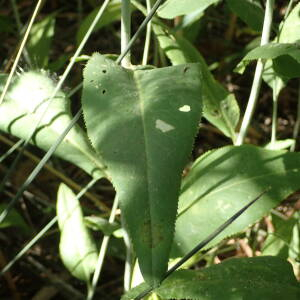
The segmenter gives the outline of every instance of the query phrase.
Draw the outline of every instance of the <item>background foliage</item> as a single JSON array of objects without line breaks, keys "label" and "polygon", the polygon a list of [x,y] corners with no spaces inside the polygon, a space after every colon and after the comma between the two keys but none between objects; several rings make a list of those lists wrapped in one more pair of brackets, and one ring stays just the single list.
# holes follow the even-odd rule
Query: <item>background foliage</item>
[{"label": "background foliage", "polygon": [[[124,295],[122,299],[132,299],[150,285],[159,285],[167,269],[237,211],[261,192],[266,191],[259,201],[199,253],[192,257],[183,267],[191,269],[175,271],[148,299],[214,299],[236,297],[264,299],[299,299],[299,207],[300,161],[298,132],[300,123],[299,78],[300,55],[299,44],[300,4],[295,1],[275,1],[270,44],[259,46],[265,11],[265,1],[245,0],[165,1],[152,21],[152,33],[147,65],[141,66],[146,35],[144,30],[131,50],[132,69],[126,70],[117,64],[122,34],[120,30],[121,0],[111,0],[62,87],[56,94],[56,86],[104,1],[53,1],[45,1],[32,28],[15,76],[0,109],[0,188],[1,196],[0,213],[5,212],[11,200],[19,193],[19,199],[0,226],[0,269],[15,264],[1,276],[0,299],[54,299],[85,298],[86,282],[89,298],[93,292],[99,299],[119,299],[124,293],[123,274],[125,261],[133,266],[133,259],[127,254],[137,255],[141,271],[146,282]],[[2,91],[34,7],[31,0],[11,0],[10,5],[0,0],[1,66],[0,87]],[[258,104],[244,143],[252,145],[234,146],[245,111],[253,77],[255,61],[263,59],[265,68]],[[61,134],[81,107],[84,115],[71,130],[30,186],[23,187],[33,169]],[[146,1],[131,1],[132,31],[136,31],[146,14]],[[98,287],[94,289],[91,277],[99,265],[98,253],[110,234],[111,238]],[[29,139],[35,123],[42,117],[20,161],[10,170],[19,151],[22,140]],[[43,232],[33,247],[23,248],[46,225],[53,229]],[[135,286],[143,281],[135,264],[130,285]],[[132,241],[134,251],[130,248],[127,233]],[[48,108],[47,98],[55,96]],[[115,207],[119,200],[122,213]]]}]

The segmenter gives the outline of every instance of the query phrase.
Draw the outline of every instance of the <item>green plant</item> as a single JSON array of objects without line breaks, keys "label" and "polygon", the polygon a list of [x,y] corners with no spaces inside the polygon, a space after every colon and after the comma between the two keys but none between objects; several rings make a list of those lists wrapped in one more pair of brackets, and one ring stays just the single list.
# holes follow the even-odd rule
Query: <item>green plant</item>
[{"label": "green plant", "polygon": [[[274,236],[270,234],[262,246],[262,257],[236,258],[209,267],[210,261],[222,247],[217,245],[226,238],[246,235],[245,230],[267,215],[286,198],[300,188],[300,153],[283,150],[291,146],[295,150],[299,127],[296,123],[293,139],[277,140],[277,103],[280,91],[290,79],[299,77],[300,55],[297,32],[300,22],[300,4],[295,5],[290,1],[280,26],[271,22],[275,4],[273,0],[267,0],[265,10],[259,1],[179,0],[155,1],[146,1],[146,7],[138,1],[106,1],[99,7],[94,9],[79,26],[76,38],[78,47],[57,84],[52,80],[49,71],[31,70],[14,75],[27,38],[28,62],[35,62],[39,67],[57,69],[68,57],[63,56],[54,63],[49,63],[49,55],[53,38],[56,14],[52,13],[31,27],[41,2],[37,5],[9,75],[1,74],[0,129],[23,140],[23,148],[32,144],[48,152],[8,203],[1,207],[0,224],[4,227],[15,225],[28,229],[20,216],[13,208],[24,192],[53,154],[79,167],[94,179],[77,195],[62,182],[57,193],[57,216],[23,249],[1,270],[3,275],[57,220],[61,237],[59,249],[62,261],[72,275],[87,284],[87,300],[94,297],[110,239],[124,238],[126,251],[124,285],[125,293],[122,299],[213,299],[299,299],[300,288],[290,265],[284,259],[292,259],[295,269],[299,268],[299,214],[295,213],[287,224],[273,217],[276,230]],[[235,55],[241,60],[235,70],[242,73],[251,60],[258,60],[248,104],[238,133],[240,110],[234,94],[225,89],[214,77],[208,65],[189,37],[200,29],[196,26],[205,15],[205,9],[214,10],[216,5],[222,5],[240,18],[257,36],[262,32],[260,46],[254,47],[243,56],[240,52]],[[268,146],[243,145],[259,95],[262,79],[273,89],[272,136]],[[90,35],[121,19],[121,54],[117,57],[98,53],[79,57]],[[99,216],[85,217],[79,199],[92,185],[104,178],[111,182],[117,192],[111,209],[101,202],[94,201],[99,208],[110,212],[108,220]],[[202,116],[233,144],[206,152],[193,161],[189,160]],[[61,88],[73,65],[82,60],[87,60],[83,72],[83,81],[68,94]],[[131,51],[143,30],[147,31],[141,66],[133,64]],[[136,10],[147,17],[131,39],[131,10]],[[70,108],[70,96],[82,87],[81,105],[74,118]],[[0,185],[2,191],[23,154],[22,148]],[[208,267],[198,270],[178,270],[176,268],[196,265],[204,259]],[[88,228],[104,233],[100,248]],[[129,291],[138,279],[139,268],[145,282]],[[75,124],[80,117],[83,112],[85,129]],[[176,27],[168,26],[164,19],[176,19]],[[149,47],[151,33],[155,35],[156,47]],[[4,161],[19,144],[2,157]],[[272,243],[278,243],[278,251],[271,247]],[[116,215],[118,206],[121,210],[121,217]],[[207,239],[217,228],[222,228]],[[274,40],[269,42],[271,33]]]}]

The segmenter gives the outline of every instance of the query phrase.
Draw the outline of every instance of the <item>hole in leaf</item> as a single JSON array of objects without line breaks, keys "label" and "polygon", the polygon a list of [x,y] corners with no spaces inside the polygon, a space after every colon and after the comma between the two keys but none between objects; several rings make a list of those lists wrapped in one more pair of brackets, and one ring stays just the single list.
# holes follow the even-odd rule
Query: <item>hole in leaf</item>
[{"label": "hole in leaf", "polygon": [[220,115],[219,111],[217,110],[213,110],[211,113],[213,117],[219,117]]},{"label": "hole in leaf", "polygon": [[107,70],[103,69],[102,72],[102,73],[106,74],[104,73],[107,73]]},{"label": "hole in leaf", "polygon": [[102,89],[102,94],[105,94],[106,92],[105,88],[103,91]]}]

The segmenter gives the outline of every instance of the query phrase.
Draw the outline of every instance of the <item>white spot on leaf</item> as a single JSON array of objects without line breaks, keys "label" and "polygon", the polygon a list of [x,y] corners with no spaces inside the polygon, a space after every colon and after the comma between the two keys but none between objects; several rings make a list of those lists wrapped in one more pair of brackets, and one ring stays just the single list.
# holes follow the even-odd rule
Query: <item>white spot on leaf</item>
[{"label": "white spot on leaf", "polygon": [[192,108],[188,105],[184,105],[180,107],[179,110],[179,111],[184,112],[189,112],[191,109]]},{"label": "white spot on leaf", "polygon": [[157,119],[155,124],[157,129],[158,129],[163,132],[163,133],[168,132],[175,129],[175,127],[159,119]]}]

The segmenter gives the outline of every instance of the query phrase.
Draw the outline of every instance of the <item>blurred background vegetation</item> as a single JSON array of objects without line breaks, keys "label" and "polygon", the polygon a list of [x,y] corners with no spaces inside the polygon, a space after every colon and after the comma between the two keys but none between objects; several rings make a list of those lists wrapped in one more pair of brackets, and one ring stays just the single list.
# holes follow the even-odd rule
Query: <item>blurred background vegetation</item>
[{"label": "blurred background vegetation", "polygon": [[[245,110],[253,78],[255,63],[251,64],[242,76],[233,71],[246,52],[259,44],[261,32],[243,21],[231,10],[226,1],[222,1],[210,7],[204,13],[193,17],[192,21],[177,16],[174,20],[164,20],[165,23],[191,42],[203,56],[215,78],[227,89],[234,94],[238,102],[241,112]],[[33,69],[47,69],[56,82],[59,78],[87,29],[94,12],[103,1],[93,0],[73,0],[69,1],[57,0],[44,1],[31,34],[25,52],[18,66],[18,73]],[[90,177],[83,171],[74,165],[54,156],[22,196],[21,200],[0,228],[0,265],[1,269],[55,214],[55,203],[58,186],[62,181],[68,184],[77,192],[90,181]],[[43,236],[10,271],[0,278],[0,299],[59,299],[82,298],[85,292],[85,284],[71,276],[62,264],[58,255],[59,231],[56,227]],[[0,0],[0,59],[1,73],[9,72],[19,47],[21,39],[34,9],[35,1],[29,0]],[[239,236],[225,241],[205,259],[198,263],[198,267],[215,263],[232,256],[252,256],[261,253],[266,231],[275,226],[282,229],[284,235],[289,235],[295,223],[292,218],[287,226],[281,228],[282,218],[271,220],[267,217]],[[94,52],[116,55],[120,54],[120,1],[114,0],[84,48],[83,55],[90,55]],[[123,292],[124,250],[122,239],[112,238],[97,293],[97,299],[118,299]],[[269,142],[271,131],[272,101],[272,90],[263,82],[258,104],[246,142],[256,145],[263,145]],[[278,126],[277,137],[281,140],[291,138],[296,120],[296,113],[299,88],[299,79],[292,79],[279,95]],[[1,195],[0,208],[4,209],[5,205],[26,179],[36,164],[43,156],[44,152],[33,146],[28,146]],[[108,181],[103,179],[82,198],[83,209],[90,214],[101,212],[102,217],[108,216],[114,195],[114,189]],[[193,153],[194,159],[208,150],[231,144],[231,140],[205,120],[202,120]],[[158,43],[152,35],[151,47],[148,63],[158,66],[170,65],[168,59],[159,48]],[[280,215],[287,218],[300,208],[299,192],[290,196],[277,210]],[[82,81],[82,71],[85,63],[84,58],[75,65],[63,88],[67,93]],[[277,0],[275,5],[273,38],[277,27],[284,16],[288,0]],[[132,48],[132,60],[134,64],[141,64],[145,34],[143,33]],[[4,154],[18,139],[0,130],[0,155]],[[3,178],[17,154],[17,151],[0,162],[0,178]],[[132,20],[132,32],[136,30],[144,18],[143,14],[133,5]],[[72,96],[72,111],[76,112],[80,106],[80,91]],[[94,231],[95,239],[100,242],[102,234]],[[258,1],[263,8],[265,1]],[[80,124],[84,127],[82,119]]]}]

